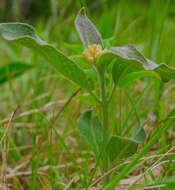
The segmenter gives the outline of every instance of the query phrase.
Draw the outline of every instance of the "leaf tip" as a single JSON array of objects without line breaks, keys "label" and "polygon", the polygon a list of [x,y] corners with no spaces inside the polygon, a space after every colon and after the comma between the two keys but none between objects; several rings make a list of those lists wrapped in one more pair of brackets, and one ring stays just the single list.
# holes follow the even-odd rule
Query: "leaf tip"
[{"label": "leaf tip", "polygon": [[85,7],[82,7],[79,12],[79,15],[84,16],[86,15],[86,11]]}]

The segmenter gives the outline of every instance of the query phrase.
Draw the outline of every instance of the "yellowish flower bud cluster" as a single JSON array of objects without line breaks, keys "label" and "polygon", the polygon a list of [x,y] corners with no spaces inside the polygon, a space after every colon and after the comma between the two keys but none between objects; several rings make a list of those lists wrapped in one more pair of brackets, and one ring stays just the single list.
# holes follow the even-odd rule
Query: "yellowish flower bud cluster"
[{"label": "yellowish flower bud cluster", "polygon": [[94,44],[92,45],[88,45],[86,49],[84,50],[82,55],[84,59],[85,59],[89,62],[91,63],[95,63],[100,55],[104,53],[106,51],[104,50],[103,50],[101,45]]}]

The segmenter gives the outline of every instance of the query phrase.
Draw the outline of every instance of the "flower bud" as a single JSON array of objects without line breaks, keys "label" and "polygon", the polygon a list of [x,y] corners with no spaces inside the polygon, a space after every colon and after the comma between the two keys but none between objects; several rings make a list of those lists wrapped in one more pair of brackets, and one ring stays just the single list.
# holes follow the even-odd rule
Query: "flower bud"
[{"label": "flower bud", "polygon": [[91,63],[96,63],[97,60],[99,56],[105,52],[105,50],[103,50],[101,45],[97,44],[92,44],[94,45],[88,45],[86,49],[83,51],[82,55],[84,58],[86,60]]}]

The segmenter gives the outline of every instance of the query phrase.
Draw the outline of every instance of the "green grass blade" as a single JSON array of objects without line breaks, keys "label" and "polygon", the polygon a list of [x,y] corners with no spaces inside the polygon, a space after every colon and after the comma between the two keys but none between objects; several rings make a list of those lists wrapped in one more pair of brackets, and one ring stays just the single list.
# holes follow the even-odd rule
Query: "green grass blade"
[{"label": "green grass blade", "polygon": [[19,76],[25,72],[35,67],[34,66],[34,65],[18,62],[11,62],[13,63],[4,64],[4,65],[0,67],[0,84],[1,84],[8,81],[11,77],[12,78]]}]

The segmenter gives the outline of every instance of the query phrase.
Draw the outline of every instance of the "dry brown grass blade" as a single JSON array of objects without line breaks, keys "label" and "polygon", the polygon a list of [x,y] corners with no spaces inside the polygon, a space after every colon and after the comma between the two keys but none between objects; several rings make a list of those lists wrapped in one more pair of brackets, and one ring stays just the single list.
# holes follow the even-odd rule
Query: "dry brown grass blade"
[{"label": "dry brown grass blade", "polygon": [[[1,121],[0,120],[0,125],[2,125],[6,124],[11,120],[15,120],[31,115],[39,112],[44,112],[48,110],[51,106],[55,105],[59,105],[63,104],[64,105],[60,108],[55,117],[54,116],[52,121],[54,124],[59,117],[62,112],[65,108],[71,101],[81,90],[81,89],[80,87],[77,91],[76,90],[69,99],[65,100],[54,101],[50,102],[39,109],[35,109],[29,110],[20,114],[17,116],[13,116],[13,118],[11,119],[11,116],[6,118]],[[37,100],[44,97],[48,95],[49,94],[45,94],[42,96],[37,98],[36,100]],[[26,104],[29,105],[31,104]]]},{"label": "dry brown grass blade", "polygon": [[0,182],[2,186],[2,189],[7,189],[7,190],[9,189],[8,186],[6,172],[7,174],[7,159],[8,155],[9,143],[7,140],[6,136],[9,129],[11,123],[16,113],[20,107],[21,106],[17,106],[15,110],[13,111],[5,129],[2,137],[0,140],[1,149],[2,159],[2,166],[1,171]]},{"label": "dry brown grass blade", "polygon": [[[61,100],[57,101],[54,101],[50,102],[39,109],[35,109],[29,110],[20,114],[19,115],[12,118],[13,121],[27,116],[31,115],[36,113],[43,112],[47,111],[51,106],[56,105],[64,104],[66,101],[64,100],[59,101]],[[3,125],[9,122],[11,118],[12,117],[8,117],[4,119],[0,122],[0,125]]]},{"label": "dry brown grass blade", "polygon": [[[70,98],[67,99],[63,105],[58,111],[56,115],[56,116],[53,117],[51,121],[51,124],[54,125],[62,112],[63,112],[66,106],[68,106],[68,105],[72,100],[81,90],[81,88],[80,88],[74,92],[70,97]],[[43,136],[42,136],[39,141],[35,150],[35,154],[37,154],[40,149],[42,145],[42,141],[43,142],[45,137]],[[51,127],[49,126],[48,125],[48,130],[47,134],[49,134],[49,131]],[[31,163],[32,153],[30,156],[30,160],[29,164]]]},{"label": "dry brown grass blade", "polygon": [[60,109],[60,111],[59,109],[56,115],[53,119],[52,123],[55,124],[55,123],[59,117],[62,112],[63,112],[65,108],[72,100],[81,90],[81,88],[79,88],[79,89],[75,91],[65,103]]}]

